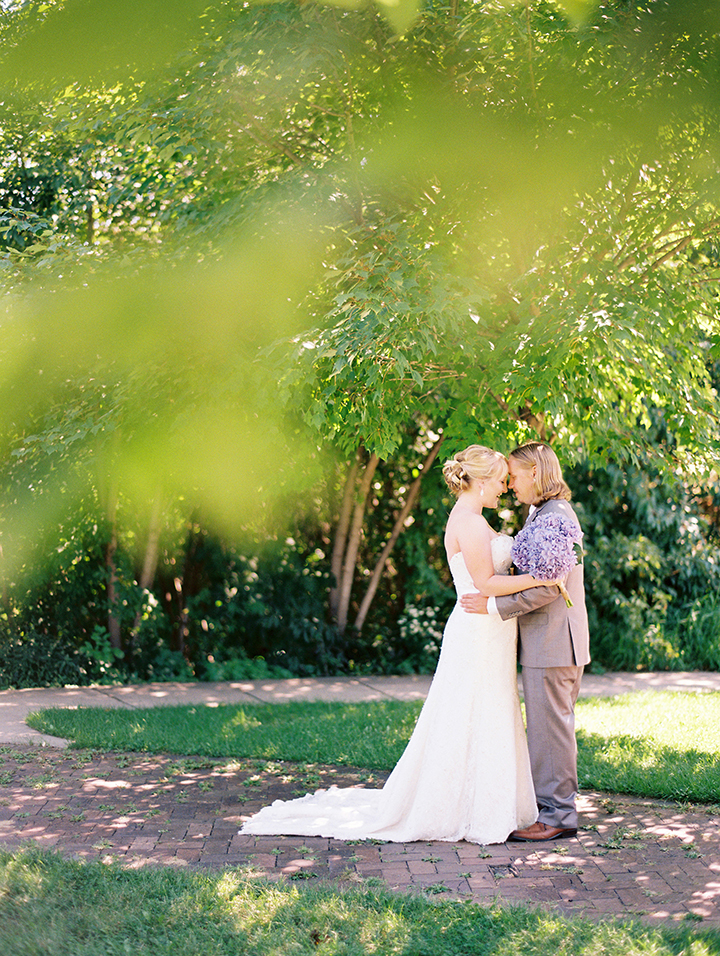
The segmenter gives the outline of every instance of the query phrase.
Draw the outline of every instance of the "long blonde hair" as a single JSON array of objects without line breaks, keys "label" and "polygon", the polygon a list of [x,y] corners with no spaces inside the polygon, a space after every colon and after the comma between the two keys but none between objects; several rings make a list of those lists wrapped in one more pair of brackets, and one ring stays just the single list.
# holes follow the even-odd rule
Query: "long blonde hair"
[{"label": "long blonde hair", "polygon": [[507,472],[507,459],[500,453],[480,445],[472,445],[459,452],[443,465],[443,475],[450,491],[456,497],[470,488],[471,479],[477,479],[482,481],[495,477],[499,477]]},{"label": "long blonde hair", "polygon": [[534,490],[538,501],[543,501],[551,499],[559,499],[571,500],[571,491],[563,478],[560,463],[554,451],[549,445],[539,442],[530,442],[513,450],[509,457],[521,467],[530,470],[534,465],[536,469]]}]

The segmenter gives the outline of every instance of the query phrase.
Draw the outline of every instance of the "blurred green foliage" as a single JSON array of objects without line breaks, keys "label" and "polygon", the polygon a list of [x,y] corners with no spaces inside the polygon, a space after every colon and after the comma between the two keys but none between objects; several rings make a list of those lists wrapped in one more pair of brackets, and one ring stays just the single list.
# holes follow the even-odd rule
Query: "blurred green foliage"
[{"label": "blurred green foliage", "polygon": [[[596,661],[610,667],[717,666],[713,595],[717,588],[718,323],[718,193],[720,9],[711,0],[495,3],[328,5],[182,0],[152,4],[111,0],[14,1],[0,15],[0,276],[3,292],[0,392],[0,527],[5,673],[41,675],[42,641],[72,662],[78,680],[243,673],[273,666],[303,674],[362,668],[405,670],[432,667],[439,623],[452,601],[440,543],[447,502],[427,456],[444,435],[444,451],[478,440],[502,448],[538,435],[554,443],[571,472],[586,531]],[[348,606],[341,615],[329,594],[342,575]],[[398,524],[399,539],[387,557],[379,557]],[[374,601],[368,588],[378,568],[383,574]]]}]

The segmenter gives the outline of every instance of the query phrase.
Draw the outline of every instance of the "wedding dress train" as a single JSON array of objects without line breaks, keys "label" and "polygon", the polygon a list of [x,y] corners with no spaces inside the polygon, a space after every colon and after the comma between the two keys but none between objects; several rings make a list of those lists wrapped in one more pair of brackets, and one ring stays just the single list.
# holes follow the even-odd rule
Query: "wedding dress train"
[{"label": "wedding dress train", "polygon": [[[530,825],[538,818],[517,688],[515,620],[503,621],[496,615],[468,614],[457,603],[447,622],[435,676],[408,745],[382,789],[331,788],[288,801],[275,801],[244,822],[241,834],[312,835],[345,839],[375,838],[392,842],[465,840],[481,844],[504,842],[512,830]],[[461,553],[452,556],[450,567],[458,595],[475,589]],[[509,566],[509,537],[493,538],[493,561],[500,574]]]}]

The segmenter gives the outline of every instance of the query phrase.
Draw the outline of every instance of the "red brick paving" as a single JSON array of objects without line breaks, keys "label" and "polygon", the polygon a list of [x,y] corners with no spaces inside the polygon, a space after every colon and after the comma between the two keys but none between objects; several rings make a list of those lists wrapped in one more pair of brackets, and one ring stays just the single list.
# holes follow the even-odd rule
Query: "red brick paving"
[{"label": "red brick paving", "polygon": [[31,842],[82,859],[115,859],[132,868],[149,864],[194,867],[239,866],[271,880],[298,881],[299,885],[332,881],[342,885],[382,884],[396,891],[421,893],[438,898],[465,898],[486,906],[498,901],[538,904],[569,915],[637,917],[647,922],[690,920],[720,929],[720,807],[682,806],[665,802],[587,792],[580,798],[581,828],[576,838],[543,844],[503,844],[484,847],[466,843],[349,843],[323,838],[241,836],[238,831],[243,818],[274,798],[287,798],[323,786],[381,785],[384,777],[344,768],[130,754],[96,754],[85,751],[36,749],[26,746],[0,746],[0,846],[11,851]]}]

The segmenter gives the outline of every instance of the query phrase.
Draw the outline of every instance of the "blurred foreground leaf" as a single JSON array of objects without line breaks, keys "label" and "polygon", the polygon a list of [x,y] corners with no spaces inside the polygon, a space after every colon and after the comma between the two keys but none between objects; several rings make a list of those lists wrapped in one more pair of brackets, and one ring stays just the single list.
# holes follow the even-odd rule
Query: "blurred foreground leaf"
[{"label": "blurred foreground leaf", "polygon": [[296,304],[317,272],[317,243],[305,221],[296,221],[266,242],[252,235],[230,247],[218,263],[167,262],[131,269],[107,265],[74,285],[28,291],[9,306],[3,339],[0,384],[0,432],[5,454],[16,471],[25,460],[29,469],[15,493],[20,495],[6,514],[6,529],[17,527],[16,542],[34,527],[53,526],[91,486],[119,488],[141,514],[161,489],[166,500],[184,499],[188,508],[200,508],[209,523],[232,533],[262,510],[266,503],[258,498],[261,488],[270,498],[277,489],[277,475],[297,460],[307,461],[306,439],[287,433],[284,408],[275,400],[276,374],[259,360],[259,349],[277,338],[298,331]]},{"label": "blurred foreground leaf", "polygon": [[65,3],[37,3],[25,5],[21,32],[10,49],[6,48],[0,63],[0,83],[11,83],[19,76],[30,77],[36,82],[62,85],[88,81],[111,84],[124,81],[130,76],[148,78],[185,50],[197,36],[199,18],[208,6],[207,0],[65,0]]}]

